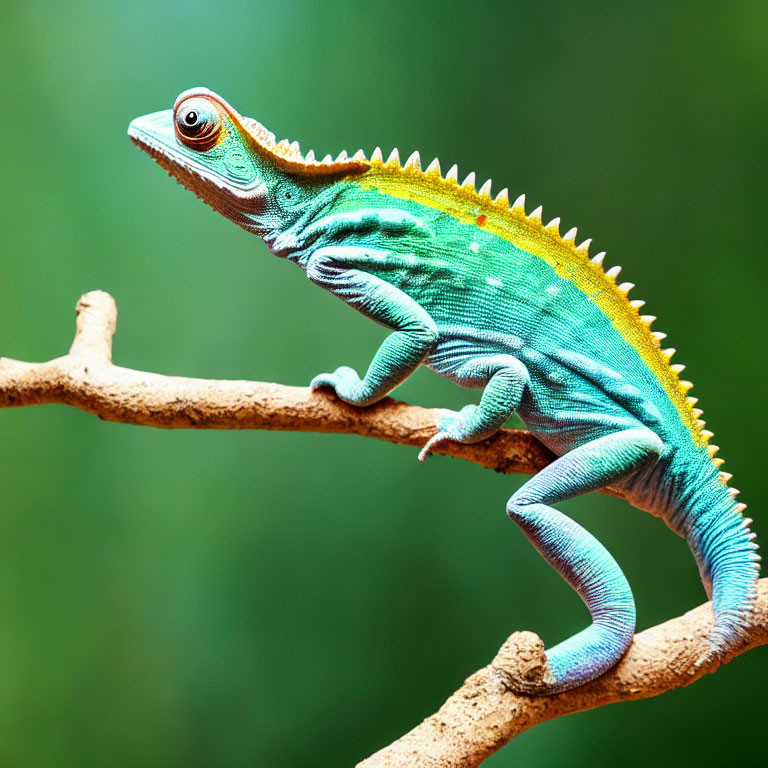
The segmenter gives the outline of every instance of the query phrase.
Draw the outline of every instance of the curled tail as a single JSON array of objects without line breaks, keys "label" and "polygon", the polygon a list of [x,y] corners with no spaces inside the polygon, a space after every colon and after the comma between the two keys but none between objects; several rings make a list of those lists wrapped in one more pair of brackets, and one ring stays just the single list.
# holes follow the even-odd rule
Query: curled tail
[{"label": "curled tail", "polygon": [[709,635],[709,641],[712,654],[716,656],[737,645],[750,624],[756,595],[760,556],[756,552],[755,535],[750,529],[751,520],[741,515],[745,505],[735,503],[731,500],[730,506],[723,509],[715,508],[697,518],[691,527],[687,536],[690,547],[699,565],[702,580],[713,603],[715,624]]},{"label": "curled tail", "polygon": [[703,584],[713,604],[715,623],[709,635],[710,652],[703,657],[704,661],[717,657],[737,645],[751,624],[754,605],[756,599],[760,557],[756,550],[755,535],[750,529],[751,520],[742,515],[746,505],[734,501],[735,492],[728,488],[718,471],[711,465],[700,472],[670,524],[672,528],[685,537],[698,564]]}]

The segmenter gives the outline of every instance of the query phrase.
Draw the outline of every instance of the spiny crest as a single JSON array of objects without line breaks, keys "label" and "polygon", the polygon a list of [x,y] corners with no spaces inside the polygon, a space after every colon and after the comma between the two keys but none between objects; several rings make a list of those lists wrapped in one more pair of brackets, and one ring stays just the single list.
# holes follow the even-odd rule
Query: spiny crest
[{"label": "spiny crest", "polygon": [[257,148],[280,168],[289,172],[305,175],[335,175],[361,172],[367,170],[371,164],[362,149],[357,150],[350,158],[344,149],[335,159],[329,153],[321,160],[316,159],[314,151],[310,150],[303,156],[298,142],[285,139],[276,142],[275,135],[254,119],[241,117],[240,124]]},{"label": "spiny crest", "polygon": [[[459,189],[476,197],[478,204],[493,206],[502,213],[509,213],[519,221],[524,220],[583,258],[584,262],[610,282],[642,326],[646,328],[649,344],[655,347],[684,403],[689,413],[691,423],[695,425],[700,444],[705,445],[712,460],[718,467],[724,462],[715,456],[719,448],[709,443],[712,433],[704,428],[705,423],[698,418],[702,412],[694,408],[697,400],[687,394],[693,386],[692,382],[679,378],[686,366],[671,362],[675,349],[662,347],[661,343],[667,334],[651,329],[656,317],[640,313],[646,302],[629,298],[629,294],[635,287],[633,283],[616,281],[621,271],[620,265],[604,269],[605,252],[598,253],[590,259],[589,252],[592,241],[588,238],[577,244],[577,228],[572,228],[560,235],[561,220],[558,216],[543,224],[541,206],[536,207],[527,215],[525,208],[525,195],[519,195],[510,206],[508,190],[505,188],[493,199],[490,179],[477,188],[475,174],[471,173],[459,184],[458,166],[453,165],[443,177],[440,162],[436,158],[422,172],[418,153],[414,153],[404,165],[400,165],[399,152],[395,149],[384,163],[381,151],[378,147],[371,156],[371,165],[381,167],[395,173],[416,173],[428,176],[439,183]],[[722,482],[727,483],[727,473],[721,473]]]},{"label": "spiny crest", "polygon": [[256,153],[266,157],[278,167],[290,173],[313,175],[334,175],[350,173],[357,173],[367,170],[371,164],[365,157],[363,150],[358,150],[350,159],[345,150],[341,152],[335,160],[328,154],[319,162],[312,151],[303,156],[298,142],[285,139],[277,141],[275,135],[254,119],[242,116],[224,99],[206,88],[199,87],[187,90],[178,96],[174,105],[174,112],[183,101],[193,97],[206,99],[214,103],[220,111],[228,116],[251,144]]}]

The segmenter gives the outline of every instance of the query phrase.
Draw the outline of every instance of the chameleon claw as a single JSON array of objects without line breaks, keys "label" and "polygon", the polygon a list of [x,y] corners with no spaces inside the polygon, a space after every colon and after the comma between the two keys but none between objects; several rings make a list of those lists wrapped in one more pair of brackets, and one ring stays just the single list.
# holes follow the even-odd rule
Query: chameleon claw
[{"label": "chameleon claw", "polygon": [[320,388],[331,388],[341,400],[347,403],[360,406],[370,404],[376,401],[376,398],[371,398],[369,391],[354,369],[347,366],[341,366],[332,373],[323,373],[314,377],[310,383],[310,389],[314,391]]},{"label": "chameleon claw", "polygon": [[453,438],[445,432],[440,431],[430,438],[420,451],[418,457],[419,462],[424,462],[436,446]]},{"label": "chameleon claw", "polygon": [[333,374],[319,374],[312,379],[309,385],[310,390],[315,391],[322,388],[331,388],[335,390],[336,382],[333,377]]},{"label": "chameleon claw", "polygon": [[447,441],[466,442],[467,431],[465,424],[468,417],[477,411],[477,406],[469,405],[464,407],[460,413],[448,410],[444,411],[443,415],[437,422],[438,432],[431,438],[427,442],[419,453],[418,459],[423,462],[436,446]]}]

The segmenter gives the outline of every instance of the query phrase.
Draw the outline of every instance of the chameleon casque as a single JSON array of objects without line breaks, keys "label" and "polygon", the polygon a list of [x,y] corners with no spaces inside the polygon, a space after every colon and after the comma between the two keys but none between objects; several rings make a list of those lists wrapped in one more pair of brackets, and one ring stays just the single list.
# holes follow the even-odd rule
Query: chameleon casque
[{"label": "chameleon casque", "polygon": [[589,241],[576,245],[576,228],[561,236],[558,218],[543,226],[540,207],[526,215],[523,195],[510,206],[506,188],[492,199],[490,180],[476,190],[474,173],[459,184],[455,165],[443,176],[437,159],[423,171],[417,152],[401,165],[396,149],[385,162],[380,150],[317,160],[312,151],[302,156],[297,142],[279,141],[257,121],[243,117],[215,93],[199,87],[180,94],[173,108],[135,119],[129,127],[130,138],[187,188],[233,222],[264,239],[273,253],[298,265],[310,280],[393,332],[383,342],[362,379],[348,366],[314,377],[311,388],[330,387],[346,403],[364,406],[380,400],[422,364],[463,387],[483,388],[479,403],[445,415],[418,457],[422,460],[442,441],[477,442],[495,433],[513,412],[559,458],[525,483],[508,501],[507,513],[544,557],[580,595],[591,613],[592,625],[547,651],[549,671],[542,683],[518,683],[518,693],[549,694],[578,686],[602,674],[619,660],[632,642],[636,610],[629,584],[615,560],[591,534],[552,506],[558,502],[611,485],[636,507],[662,518],[673,531],[687,539],[714,607],[715,620],[701,664],[738,644],[751,619],[759,566],[753,535],[724,473],[686,382],[679,379],[683,366],[669,364],[674,350],[659,347],[664,335],[650,329],[654,318],[638,313],[644,302],[628,300],[629,283],[616,284],[619,267],[603,270],[604,253],[588,258]]}]

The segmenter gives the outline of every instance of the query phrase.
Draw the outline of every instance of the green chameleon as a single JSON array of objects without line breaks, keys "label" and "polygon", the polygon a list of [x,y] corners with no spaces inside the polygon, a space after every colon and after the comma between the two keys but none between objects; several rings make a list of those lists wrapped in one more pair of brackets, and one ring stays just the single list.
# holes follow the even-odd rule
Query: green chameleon
[{"label": "green chameleon", "polygon": [[316,159],[313,152],[302,155],[297,142],[279,141],[257,121],[243,117],[216,94],[200,87],[180,94],[173,108],[138,118],[129,126],[129,137],[188,189],[241,227],[263,238],[273,253],[298,265],[309,279],[392,331],[378,350],[363,378],[347,366],[314,377],[311,388],[330,387],[346,403],[362,406],[378,402],[422,364],[463,387],[482,388],[480,402],[446,414],[418,456],[422,460],[443,441],[477,442],[495,433],[513,412],[559,457],[522,486],[507,503],[507,514],[587,604],[592,625],[547,651],[548,671],[542,683],[517,683],[520,693],[548,694],[572,688],[597,677],[619,661],[633,639],[636,609],[628,581],[608,551],[587,531],[552,506],[560,501],[612,485],[633,505],[662,518],[673,531],[687,539],[714,607],[715,622],[699,665],[718,657],[739,643],[751,619],[759,567],[754,537],[716,456],[687,382],[678,379],[683,366],[669,364],[674,350],[659,347],[664,335],[650,330],[654,318],[638,314],[644,302],[628,300],[631,283],[616,284],[619,267],[603,270],[604,253],[588,258],[589,241],[576,245],[576,228],[561,236],[558,218],[543,226],[540,207],[526,215],[523,195],[510,206],[506,188],[492,199],[490,180],[476,190],[474,173],[459,184],[455,165],[443,176],[437,159],[424,170],[416,152],[402,166],[396,149],[385,162],[380,150]]}]

